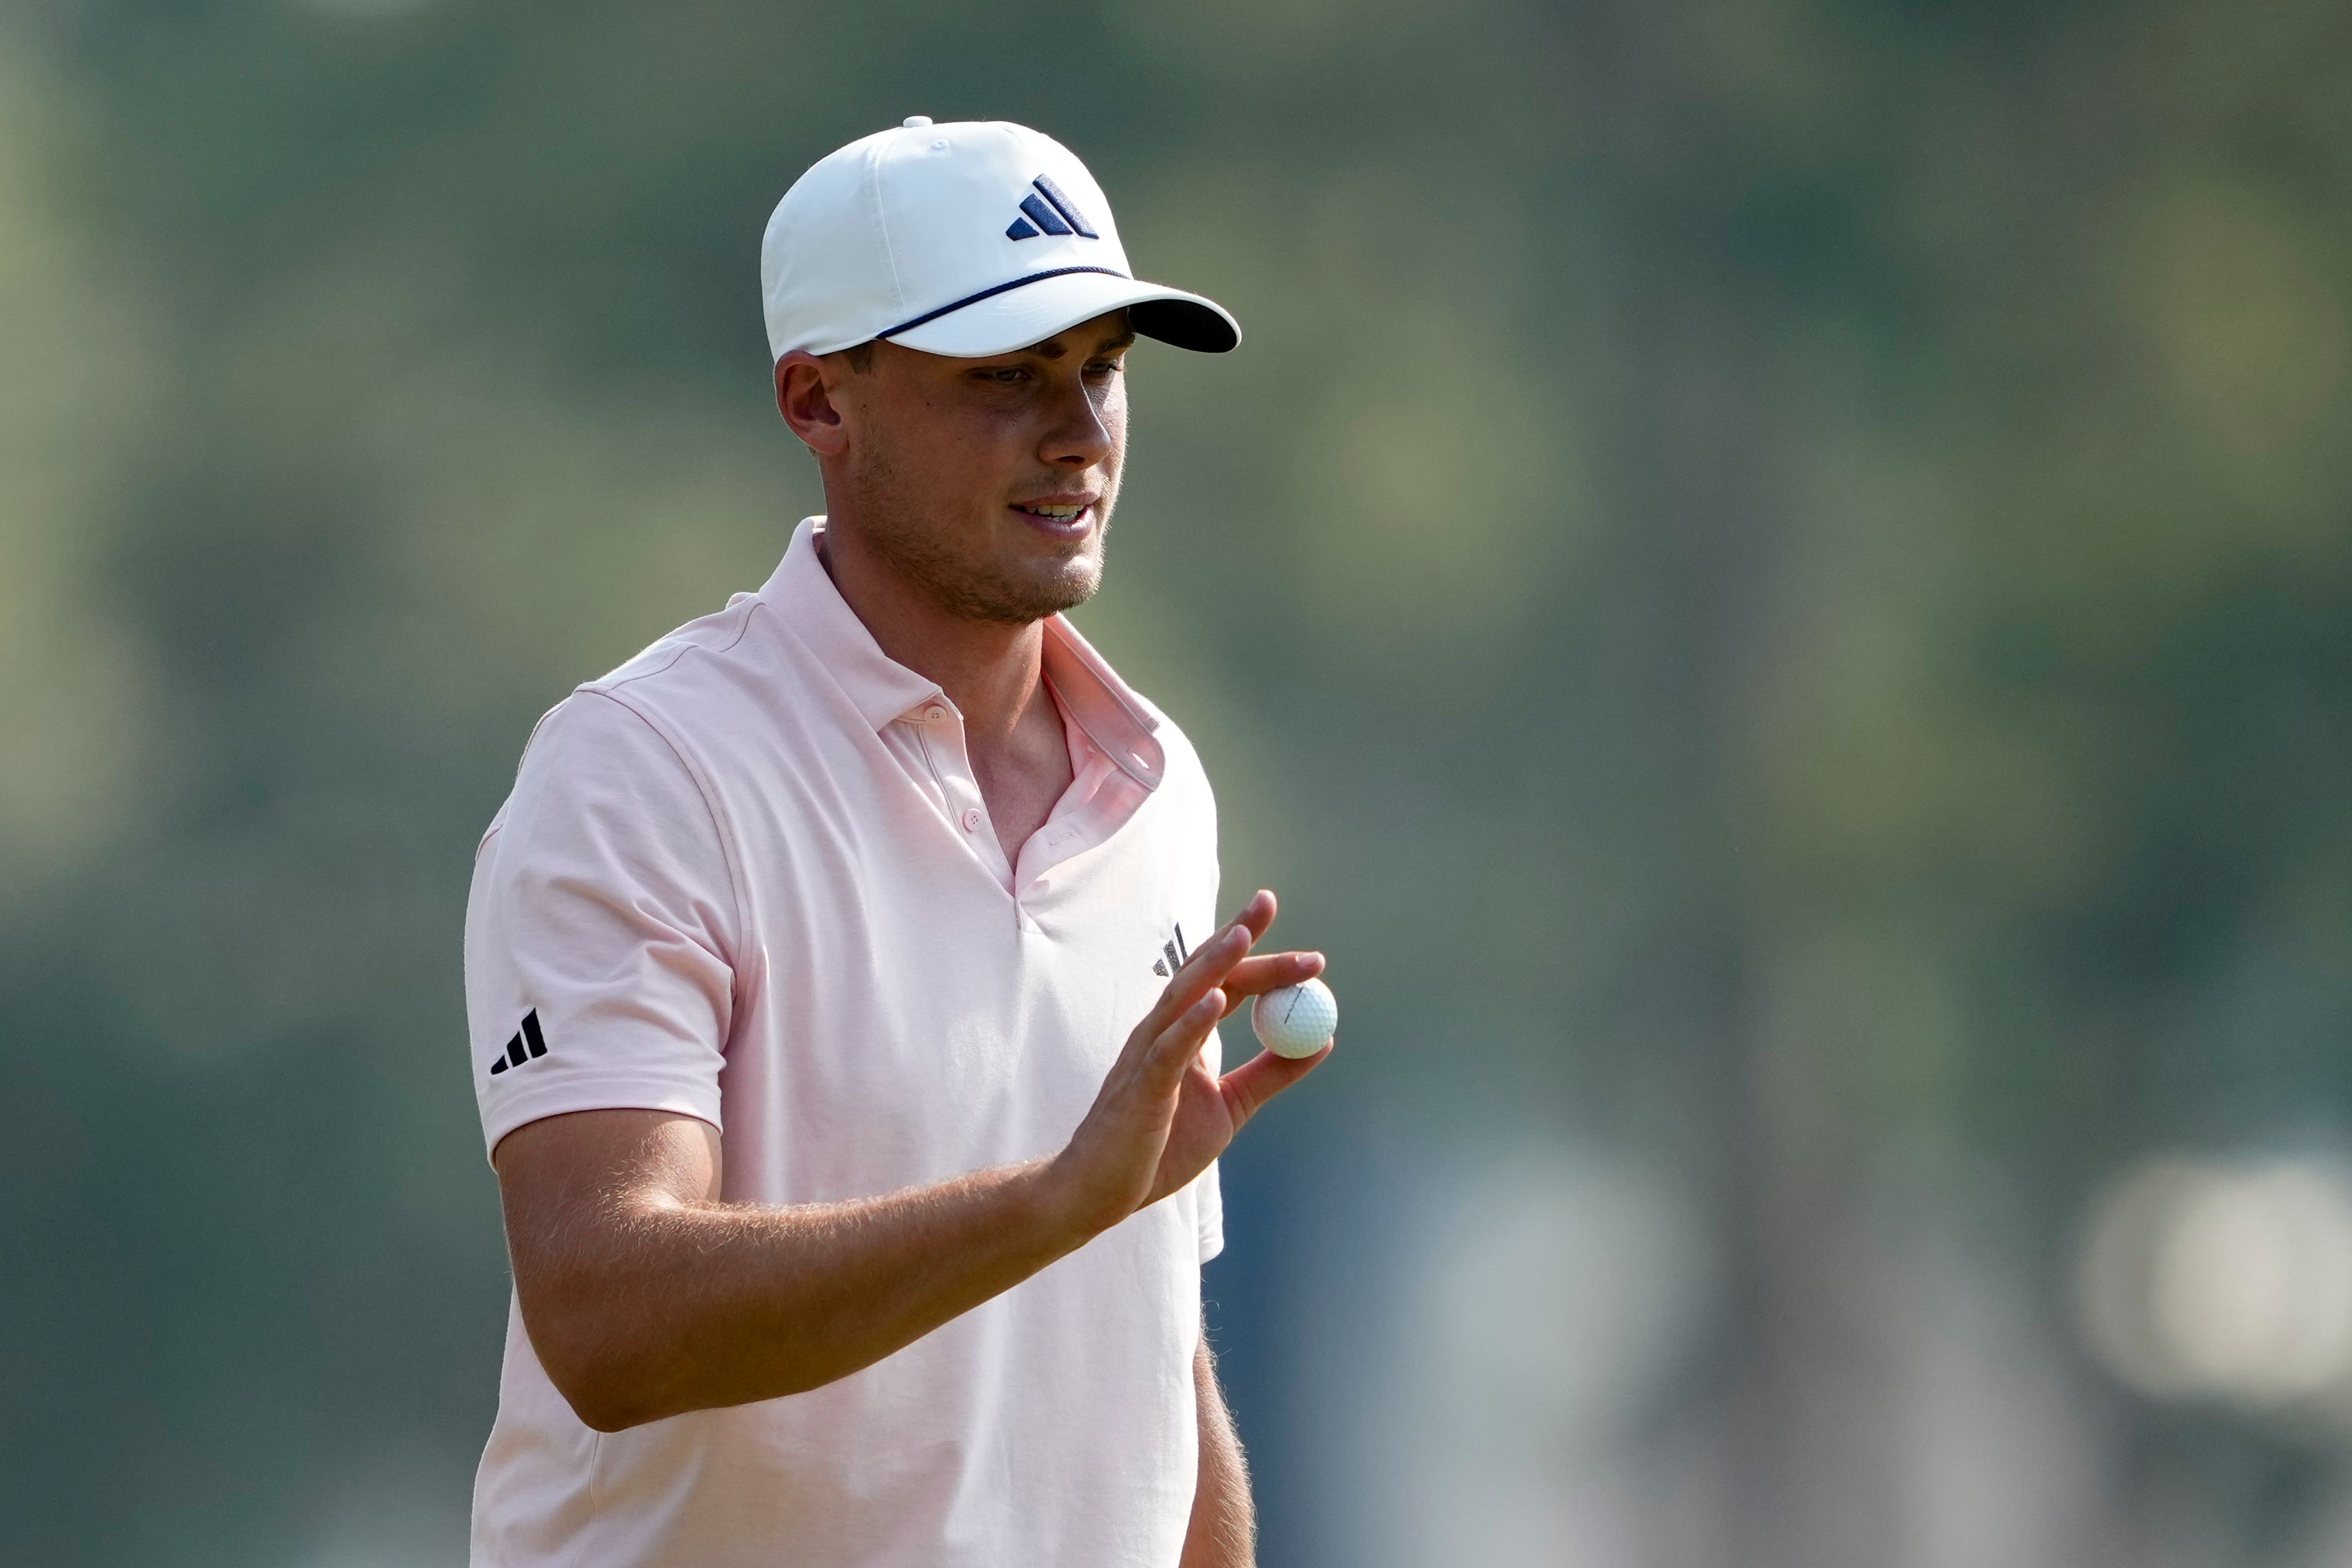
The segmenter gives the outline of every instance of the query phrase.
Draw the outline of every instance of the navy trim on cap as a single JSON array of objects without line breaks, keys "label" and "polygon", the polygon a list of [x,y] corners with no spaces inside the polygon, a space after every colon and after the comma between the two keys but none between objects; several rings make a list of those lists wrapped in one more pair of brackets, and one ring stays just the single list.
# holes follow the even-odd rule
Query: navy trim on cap
[{"label": "navy trim on cap", "polygon": [[1129,275],[1110,267],[1092,266],[1075,266],[1037,272],[975,293],[876,334],[876,338],[887,339],[991,297],[1055,277],[1078,273],[1097,273],[1132,280]]}]

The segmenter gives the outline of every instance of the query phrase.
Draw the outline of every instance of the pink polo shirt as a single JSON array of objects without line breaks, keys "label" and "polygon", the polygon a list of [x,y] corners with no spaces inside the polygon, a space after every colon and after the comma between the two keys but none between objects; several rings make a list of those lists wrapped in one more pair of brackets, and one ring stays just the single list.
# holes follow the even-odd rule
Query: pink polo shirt
[{"label": "pink polo shirt", "polygon": [[[487,1143],[549,1114],[615,1106],[675,1111],[722,1129],[726,1200],[777,1205],[861,1198],[1055,1152],[1078,1124],[1129,1032],[1162,990],[1169,956],[1213,929],[1217,878],[1213,795],[1192,747],[1058,616],[1046,622],[1045,674],[1066,724],[1076,779],[1009,865],[966,756],[960,716],[937,685],[886,657],[824,570],[808,519],[764,588],[673,632],[606,677],[584,685],[543,718],[478,854],[465,941],[475,1082]],[[547,1379],[511,1308],[498,1416],[478,1476],[471,1548],[475,1568],[971,1565],[1172,1568],[1195,1490],[1199,1265],[1222,1245],[1215,1168],[1029,1280],[870,1367],[812,1392],[601,1435],[583,1426]]]}]

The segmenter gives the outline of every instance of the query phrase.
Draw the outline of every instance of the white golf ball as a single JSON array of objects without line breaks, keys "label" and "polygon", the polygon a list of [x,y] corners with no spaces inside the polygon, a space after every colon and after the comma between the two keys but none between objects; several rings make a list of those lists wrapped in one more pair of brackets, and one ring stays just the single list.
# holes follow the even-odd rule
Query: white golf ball
[{"label": "white golf ball", "polygon": [[1333,1039],[1339,1010],[1334,994],[1320,978],[1314,978],[1263,994],[1254,1003],[1250,1016],[1254,1030],[1265,1048],[1285,1059],[1312,1056]]}]

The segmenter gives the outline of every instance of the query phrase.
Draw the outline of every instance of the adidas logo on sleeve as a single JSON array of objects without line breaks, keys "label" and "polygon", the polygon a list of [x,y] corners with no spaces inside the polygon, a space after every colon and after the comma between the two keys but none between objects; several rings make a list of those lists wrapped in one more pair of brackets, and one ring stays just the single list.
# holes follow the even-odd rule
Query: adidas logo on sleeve
[{"label": "adidas logo on sleeve", "polygon": [[519,1068],[528,1061],[549,1054],[535,1009],[526,1014],[516,1035],[509,1041],[502,1053],[492,1061],[488,1070],[492,1076],[504,1072],[511,1066]]}]

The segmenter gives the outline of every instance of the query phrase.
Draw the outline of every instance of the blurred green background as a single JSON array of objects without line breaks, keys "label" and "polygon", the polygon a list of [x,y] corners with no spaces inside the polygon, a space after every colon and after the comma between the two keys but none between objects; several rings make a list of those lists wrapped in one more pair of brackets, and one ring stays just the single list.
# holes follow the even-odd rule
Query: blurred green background
[{"label": "blurred green background", "polygon": [[1286,938],[1328,949],[1347,1012],[1341,1055],[1229,1157],[1232,1247],[1207,1281],[1275,1565],[1495,1563],[1752,1568],[2352,1563],[2352,14],[2334,3],[1358,0],[483,5],[459,0],[13,0],[0,26],[0,1561],[66,1568],[413,1568],[460,1562],[471,1468],[491,1416],[507,1278],[466,1074],[458,939],[470,856],[538,713],[670,627],[761,581],[817,487],[769,406],[754,256],[768,208],[814,157],[908,114],[1022,120],[1071,143],[1109,190],[1138,269],[1225,301],[1249,332],[1237,356],[1135,355],[1135,447],[1106,591],[1078,622],[1193,735],[1221,787],[1228,889],[1280,888]]}]

